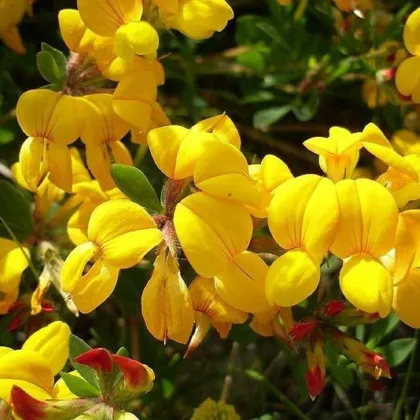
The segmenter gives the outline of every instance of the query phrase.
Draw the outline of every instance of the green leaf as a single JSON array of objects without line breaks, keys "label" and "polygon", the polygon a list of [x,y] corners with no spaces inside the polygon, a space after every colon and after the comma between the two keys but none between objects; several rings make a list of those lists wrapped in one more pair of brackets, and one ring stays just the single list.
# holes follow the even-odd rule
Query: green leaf
[{"label": "green leaf", "polygon": [[162,395],[165,400],[168,400],[174,395],[176,388],[173,382],[166,378],[163,378],[161,381],[161,385]]},{"label": "green leaf", "polygon": [[48,84],[41,87],[43,89],[47,89],[52,91],[59,92],[62,90],[62,85],[60,84],[56,84],[52,83],[54,84]]},{"label": "green leaf", "polygon": [[89,385],[98,390],[100,389],[98,378],[94,370],[88,366],[83,365],[76,362],[73,360],[80,355],[92,349],[91,347],[81,339],[74,335],[70,335],[69,346],[70,361],[73,366],[81,376],[82,378],[86,380]]},{"label": "green leaf", "polygon": [[68,60],[66,56],[59,50],[54,48],[48,44],[43,42],[41,44],[41,50],[50,53],[53,57],[56,64],[59,70],[60,78],[61,81],[64,81],[67,75],[67,70]]},{"label": "green leaf", "polygon": [[117,355],[125,357],[129,357],[129,353],[127,349],[125,347],[121,347],[116,353],[116,355]]},{"label": "green leaf", "polygon": [[292,108],[288,104],[283,106],[270,108],[259,111],[254,115],[253,123],[255,127],[265,132],[269,127],[271,125],[278,121],[285,116],[290,112]]},{"label": "green leaf", "polygon": [[391,342],[379,350],[384,356],[388,363],[390,367],[394,367],[398,366],[404,362],[411,353],[413,351],[415,351],[416,344],[416,340],[413,338],[405,338],[401,339],[398,339]]},{"label": "green leaf", "polygon": [[[19,189],[9,182],[1,180],[0,183],[0,216],[7,224],[18,240],[22,241],[32,234],[34,228],[32,215],[31,204]],[[0,225],[0,237],[10,238],[6,228],[1,222]]]},{"label": "green leaf", "polygon": [[0,128],[0,145],[8,144],[8,143],[12,142],[15,138],[15,136],[13,132],[9,130],[2,128]]},{"label": "green leaf", "polygon": [[60,375],[71,392],[77,396],[83,398],[93,398],[100,397],[101,395],[100,391],[96,388],[91,385],[83,379],[77,376],[69,374],[70,373],[61,372]]},{"label": "green leaf", "polygon": [[153,212],[160,212],[162,208],[157,195],[154,189],[148,179],[142,171],[134,167],[117,164],[113,164],[111,168],[111,174],[119,189],[131,200]]},{"label": "green leaf", "polygon": [[56,63],[52,54],[46,51],[42,51],[37,53],[36,60],[37,67],[42,77],[47,81],[53,84],[57,84],[61,83],[60,75],[60,71]]},{"label": "green leaf", "polygon": [[367,347],[371,348],[375,348],[381,341],[392,333],[398,326],[400,322],[399,318],[395,313],[391,313],[389,316],[376,322],[372,327],[372,331],[367,344]]}]

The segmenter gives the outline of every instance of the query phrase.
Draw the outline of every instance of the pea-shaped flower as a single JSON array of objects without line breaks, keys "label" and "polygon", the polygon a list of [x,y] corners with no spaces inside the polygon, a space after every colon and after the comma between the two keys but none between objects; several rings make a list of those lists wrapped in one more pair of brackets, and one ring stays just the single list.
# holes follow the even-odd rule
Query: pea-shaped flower
[{"label": "pea-shaped flower", "polygon": [[[151,216],[140,206],[127,200],[114,200],[102,204],[94,210],[89,222],[87,234],[89,241],[78,246],[69,254],[62,268],[61,281],[63,290],[71,295],[78,309],[84,313],[90,312],[106,300],[111,294],[115,287],[120,269],[131,267],[138,263],[144,256],[148,252],[162,241],[162,234],[157,228]],[[93,264],[89,270],[89,263]]]}]

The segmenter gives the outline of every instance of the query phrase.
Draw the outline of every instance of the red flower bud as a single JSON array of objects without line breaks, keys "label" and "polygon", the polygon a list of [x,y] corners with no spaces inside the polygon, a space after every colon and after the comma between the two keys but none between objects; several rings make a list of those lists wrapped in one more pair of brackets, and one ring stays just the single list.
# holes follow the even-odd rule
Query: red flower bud
[{"label": "red flower bud", "polygon": [[47,414],[48,404],[44,402],[35,399],[20,388],[14,385],[11,391],[11,399],[14,411],[22,420],[41,420],[47,418]]},{"label": "red flower bud", "polygon": [[316,366],[313,370],[308,370],[306,373],[306,382],[309,395],[313,401],[323,390],[325,385],[325,374],[322,370],[320,366]]},{"label": "red flower bud", "polygon": [[364,359],[362,363],[362,367],[363,367],[368,371],[377,379],[381,377],[391,378],[390,368],[387,362],[383,357],[378,354],[371,351],[367,351],[363,353]]},{"label": "red flower bud", "polygon": [[323,311],[323,315],[327,317],[333,317],[337,315],[343,311],[345,307],[345,303],[339,300],[333,300],[329,302],[328,302]]},{"label": "red flower bud", "polygon": [[121,371],[126,382],[126,386],[130,389],[136,391],[144,390],[148,390],[152,383],[154,379],[154,375],[152,370],[145,365],[133,359],[117,355],[112,355],[112,358],[115,364],[117,364]]},{"label": "red flower bud", "polygon": [[394,80],[395,79],[396,71],[397,73],[397,68],[391,68],[383,70],[383,76],[385,80],[390,81]]},{"label": "red flower bud", "polygon": [[78,356],[75,360],[76,362],[81,364],[86,365],[92,368],[96,371],[102,373],[112,373],[113,367],[112,354],[107,350],[103,348],[99,348],[90,350]]},{"label": "red flower bud", "polygon": [[318,321],[314,320],[311,320],[311,321],[296,323],[289,333],[290,337],[295,341],[301,341],[307,338],[309,335],[314,329],[318,324]]}]

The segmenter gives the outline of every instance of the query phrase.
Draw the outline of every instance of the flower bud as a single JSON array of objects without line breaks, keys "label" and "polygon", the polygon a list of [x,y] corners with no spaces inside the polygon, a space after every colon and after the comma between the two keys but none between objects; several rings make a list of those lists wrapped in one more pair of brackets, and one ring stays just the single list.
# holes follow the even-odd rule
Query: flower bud
[{"label": "flower bud", "polygon": [[311,341],[312,341],[308,347],[306,353],[307,363],[306,382],[309,395],[312,400],[313,400],[321,393],[324,388],[325,384],[326,359],[324,354],[322,337],[320,335],[316,335]]},{"label": "flower bud", "polygon": [[322,314],[327,317],[333,317],[339,314],[345,309],[345,303],[339,300],[333,300],[329,302],[328,302],[324,308],[323,309]]},{"label": "flower bud", "polygon": [[305,322],[296,323],[289,333],[290,337],[295,341],[300,341],[304,340],[309,337],[309,336],[316,327],[318,325],[318,321],[314,320],[310,320]]},{"label": "flower bud", "polygon": [[112,373],[113,367],[112,355],[109,351],[103,348],[99,348],[90,350],[78,356],[75,360],[76,362],[90,367],[99,373]]}]

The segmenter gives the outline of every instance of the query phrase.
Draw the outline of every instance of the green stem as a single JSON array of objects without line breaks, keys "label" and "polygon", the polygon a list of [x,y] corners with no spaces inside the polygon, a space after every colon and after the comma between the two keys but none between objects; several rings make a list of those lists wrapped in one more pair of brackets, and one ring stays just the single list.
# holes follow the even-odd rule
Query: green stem
[{"label": "green stem", "polygon": [[148,145],[146,144],[140,144],[137,149],[136,154],[134,160],[134,166],[138,168],[140,168],[142,162],[148,151]]},{"label": "green stem", "polygon": [[[419,330],[415,330],[414,338],[416,341],[416,347],[412,351],[409,363],[407,372],[406,373],[404,382],[402,390],[394,411],[393,415],[392,420],[401,420],[401,412],[404,405],[412,372],[414,367],[417,347],[417,343],[419,336]],[[419,408],[417,408],[415,419],[420,420],[416,418],[419,416],[420,418]]]},{"label": "green stem", "polygon": [[416,410],[413,420],[420,420],[420,401],[419,403]]},{"label": "green stem", "polygon": [[264,387],[275,395],[279,400],[282,403],[298,418],[302,420],[312,420],[308,416],[303,413],[292,401],[288,399],[286,395],[282,393],[279,389],[270,382],[260,373],[253,370],[246,370],[242,372],[250,378],[256,381],[261,383]]}]

